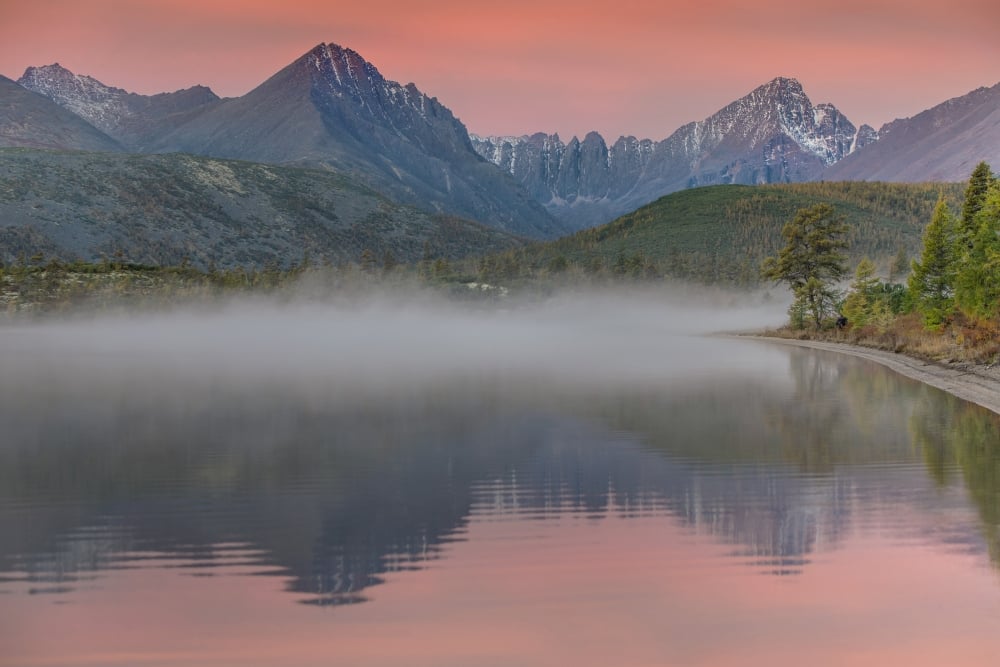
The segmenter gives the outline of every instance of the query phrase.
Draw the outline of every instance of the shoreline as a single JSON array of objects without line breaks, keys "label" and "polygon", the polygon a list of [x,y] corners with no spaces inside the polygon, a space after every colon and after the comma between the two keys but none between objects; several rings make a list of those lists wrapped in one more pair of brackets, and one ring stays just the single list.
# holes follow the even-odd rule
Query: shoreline
[{"label": "shoreline", "polygon": [[836,352],[870,360],[885,366],[902,375],[945,391],[959,398],[974,403],[1000,415],[1000,367],[989,367],[980,365],[953,367],[901,354],[845,343],[792,339],[768,336],[763,334],[736,335],[740,338]]}]

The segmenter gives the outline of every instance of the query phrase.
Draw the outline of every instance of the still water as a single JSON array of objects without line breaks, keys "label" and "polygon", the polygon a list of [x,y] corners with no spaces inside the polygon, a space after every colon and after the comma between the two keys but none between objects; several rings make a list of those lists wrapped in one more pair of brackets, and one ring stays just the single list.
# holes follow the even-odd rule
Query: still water
[{"label": "still water", "polygon": [[[148,340],[156,325],[79,326],[69,334],[38,328],[3,332],[0,403],[0,665],[408,665],[995,665],[1000,657],[1000,427],[997,416],[862,360],[754,341],[694,337],[666,329],[640,336],[619,321],[608,339],[564,338],[546,350],[557,329],[508,330],[509,356],[502,342],[469,343],[469,330],[452,339],[445,321],[431,359],[396,349],[406,322],[390,322],[385,347],[363,335],[324,358],[312,338],[291,341],[273,332],[254,340],[256,327],[188,329],[168,346]],[[494,347],[501,364],[477,363],[467,346]]]}]

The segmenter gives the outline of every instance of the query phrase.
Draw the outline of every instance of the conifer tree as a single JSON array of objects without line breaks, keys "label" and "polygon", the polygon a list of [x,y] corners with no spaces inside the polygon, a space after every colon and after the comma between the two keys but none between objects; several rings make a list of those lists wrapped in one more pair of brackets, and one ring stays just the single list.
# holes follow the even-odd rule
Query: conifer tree
[{"label": "conifer tree", "polygon": [[965,315],[974,319],[987,319],[996,315],[1000,304],[1000,213],[1000,183],[994,182],[983,196],[982,201],[973,218],[973,233],[968,247],[962,249],[956,278],[955,295],[956,304]]},{"label": "conifer tree", "polygon": [[938,201],[931,221],[924,232],[924,245],[920,262],[914,260],[908,283],[908,287],[915,306],[924,315],[925,325],[929,327],[938,327],[948,319],[953,308],[953,293],[956,269],[955,221],[942,196]]},{"label": "conifer tree", "polygon": [[874,313],[881,281],[875,276],[875,265],[869,258],[865,257],[858,264],[850,291],[844,303],[842,312],[852,326],[860,327],[871,323]]},{"label": "conifer tree", "polygon": [[964,243],[966,247],[971,247],[973,240],[977,233],[977,226],[976,217],[983,205],[987,192],[995,182],[990,166],[984,161],[979,163],[971,174],[969,183],[966,189],[959,229],[960,242]]},{"label": "conifer tree", "polygon": [[793,219],[784,226],[781,236],[786,240],[786,244],[776,257],[767,257],[762,268],[762,277],[779,282],[785,282],[792,289],[795,299],[791,312],[807,311],[816,327],[820,329],[824,317],[832,312],[838,295],[833,285],[845,275],[844,256],[840,251],[847,247],[846,237],[847,227],[842,217],[836,216],[833,207],[828,204],[822,203],[798,211]]}]

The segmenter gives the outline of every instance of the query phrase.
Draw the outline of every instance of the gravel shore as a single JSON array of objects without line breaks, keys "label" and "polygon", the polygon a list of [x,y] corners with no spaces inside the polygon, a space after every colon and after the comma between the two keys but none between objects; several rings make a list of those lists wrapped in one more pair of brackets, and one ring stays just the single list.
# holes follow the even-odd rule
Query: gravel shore
[{"label": "gravel shore", "polygon": [[740,336],[770,343],[776,343],[843,353],[875,361],[905,376],[938,388],[1000,414],[1000,366],[989,366],[970,364],[941,364],[918,359],[895,353],[848,344],[801,340],[762,336]]}]

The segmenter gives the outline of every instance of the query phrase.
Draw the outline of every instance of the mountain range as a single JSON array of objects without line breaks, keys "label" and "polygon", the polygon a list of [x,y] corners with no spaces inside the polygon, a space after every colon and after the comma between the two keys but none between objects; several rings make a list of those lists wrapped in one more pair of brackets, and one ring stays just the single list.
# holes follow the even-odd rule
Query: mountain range
[{"label": "mountain range", "polygon": [[[240,98],[221,99],[204,86],[155,96],[135,95],[56,65],[29,68],[17,83],[45,97],[89,123],[128,152],[155,153],[188,152],[200,155],[333,170],[346,175],[400,203],[418,206],[429,212],[464,217],[515,234],[540,238],[558,236],[567,230],[511,180],[477,157],[465,128],[446,107],[411,84],[404,86],[386,79],[354,51],[322,43]],[[58,147],[69,149],[94,149],[69,141]],[[25,142],[7,141],[8,146],[25,146]],[[52,115],[56,125],[66,122]]]},{"label": "mountain range", "polygon": [[857,127],[830,103],[813,105],[797,80],[778,77],[701,121],[686,124],[662,141],[621,137],[610,147],[596,131],[564,144],[557,135],[536,134],[517,137],[472,137],[478,153],[517,180],[551,212],[578,230],[606,222],[677,190],[705,185],[786,183],[822,180],[878,180],[894,182],[955,182],[965,180],[979,161],[1000,164],[1000,84],[951,99],[913,117],[895,120],[876,130],[867,124]]},{"label": "mountain range", "polygon": [[878,139],[877,131],[866,125],[857,128],[831,104],[813,105],[797,80],[778,77],[703,120],[686,124],[661,142],[622,136],[609,148],[603,137],[592,131],[580,142],[575,137],[566,145],[555,135],[536,134],[524,137],[474,137],[474,147],[486,159],[512,175],[556,216],[570,221],[578,229],[608,221],[668,193],[689,187],[720,184],[752,184],[807,181],[816,178],[829,166]]},{"label": "mountain range", "polygon": [[558,135],[542,133],[517,137],[474,137],[444,104],[416,88],[390,81],[355,51],[332,44],[319,44],[242,97],[223,99],[204,86],[150,96],[134,94],[54,65],[28,68],[16,83],[0,76],[0,146],[145,154],[180,153],[334,171],[361,189],[371,188],[394,202],[437,214],[463,218],[524,237],[548,239],[606,222],[674,191],[702,185],[775,183],[839,179],[904,181],[963,180],[980,159],[1000,164],[1000,85],[973,91],[907,119],[896,120],[878,129],[853,123],[831,103],[813,104],[798,81],[783,76],[772,80],[702,120],[686,124],[661,140],[621,137],[611,144],[596,132],[564,142]]}]

